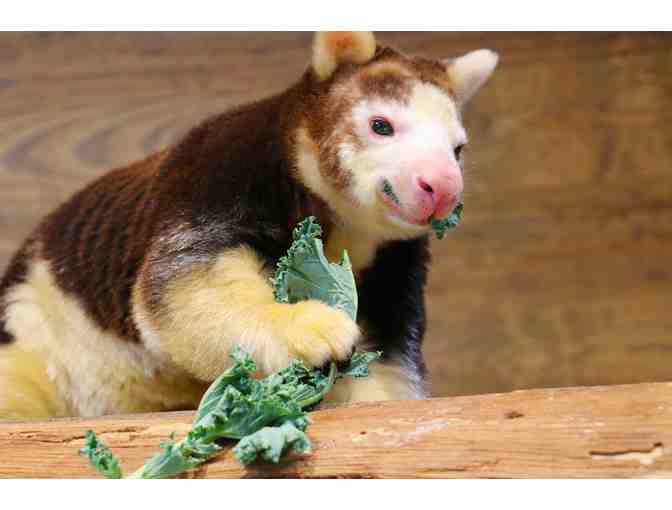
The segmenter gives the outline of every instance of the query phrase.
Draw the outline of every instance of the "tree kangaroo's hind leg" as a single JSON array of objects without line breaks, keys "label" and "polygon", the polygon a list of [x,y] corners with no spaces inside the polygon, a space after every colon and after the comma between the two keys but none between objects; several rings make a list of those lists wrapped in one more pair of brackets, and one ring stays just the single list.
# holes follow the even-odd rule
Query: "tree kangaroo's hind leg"
[{"label": "tree kangaroo's hind leg", "polygon": [[5,345],[0,344],[0,420],[18,420],[41,419],[68,415],[66,405],[58,395],[56,388],[48,376],[45,363],[40,357],[27,351],[20,349],[16,342]]}]

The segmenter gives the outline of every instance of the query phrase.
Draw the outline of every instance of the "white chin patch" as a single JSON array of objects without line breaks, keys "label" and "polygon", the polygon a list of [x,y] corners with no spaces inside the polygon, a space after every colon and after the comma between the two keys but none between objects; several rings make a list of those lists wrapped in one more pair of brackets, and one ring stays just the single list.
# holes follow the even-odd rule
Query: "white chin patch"
[{"label": "white chin patch", "polygon": [[398,215],[391,212],[387,215],[389,220],[389,221],[399,228],[405,230],[411,235],[415,234],[420,235],[427,231],[427,226],[423,225],[414,224],[407,221],[402,218]]}]

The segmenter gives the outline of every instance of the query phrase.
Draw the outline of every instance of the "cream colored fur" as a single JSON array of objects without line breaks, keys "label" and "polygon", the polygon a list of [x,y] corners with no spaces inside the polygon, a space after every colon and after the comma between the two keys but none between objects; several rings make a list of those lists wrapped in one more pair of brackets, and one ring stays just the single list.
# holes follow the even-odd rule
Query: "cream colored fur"
[{"label": "cream colored fur", "polygon": [[259,366],[262,376],[287,366],[292,358],[299,358],[314,366],[320,366],[330,359],[344,359],[349,355],[360,335],[357,325],[343,312],[317,301],[307,301],[295,304],[276,303],[261,261],[250,248],[241,247],[224,253],[212,264],[205,264],[170,282],[165,290],[163,310],[157,314],[149,315],[137,290],[134,297],[134,314],[146,344],[154,353],[166,353],[178,365],[200,379],[210,381],[219,375],[229,364],[228,352],[237,344],[251,354]]},{"label": "cream colored fur", "polygon": [[418,374],[407,368],[402,360],[391,360],[383,362],[376,362],[371,365],[369,378],[344,378],[337,380],[334,386],[325,399],[324,403],[341,403],[367,401],[398,400],[405,400],[422,399],[427,397],[427,390],[424,383]]},{"label": "cream colored fur", "polygon": [[456,59],[445,61],[452,84],[459,104],[463,104],[469,100],[487,80],[493,72],[498,62],[498,55],[491,50],[485,49],[481,49],[466,54]]},{"label": "cream colored fur", "polygon": [[331,261],[340,261],[344,250],[346,250],[355,274],[370,266],[374,262],[375,254],[380,242],[374,238],[359,235],[351,229],[344,225],[335,225],[330,234],[329,239],[325,247],[325,254]]},{"label": "cream colored fur", "polygon": [[65,400],[60,396],[57,387],[49,377],[44,359],[38,355],[24,350],[15,344],[1,348],[0,353],[0,420],[41,419],[62,416],[67,416],[73,412]]},{"label": "cream colored fur", "polygon": [[312,66],[320,80],[328,79],[340,63],[347,62],[358,64],[364,64],[373,58],[376,48],[375,38],[371,32],[316,32],[313,45]]},{"label": "cream colored fur", "polygon": [[167,356],[149,351],[141,345],[130,343],[102,330],[89,319],[79,304],[60,290],[56,284],[49,264],[41,259],[31,263],[26,282],[13,288],[7,296],[6,327],[16,340],[11,345],[0,349],[0,380],[3,384],[0,403],[0,418],[27,418],[72,414],[82,416],[188,408],[195,406],[205,388],[172,364]]}]

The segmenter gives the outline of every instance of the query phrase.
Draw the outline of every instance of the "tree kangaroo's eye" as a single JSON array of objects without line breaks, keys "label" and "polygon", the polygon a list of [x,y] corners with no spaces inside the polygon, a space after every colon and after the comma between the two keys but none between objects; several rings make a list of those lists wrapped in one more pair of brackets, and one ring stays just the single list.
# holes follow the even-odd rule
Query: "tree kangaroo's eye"
[{"label": "tree kangaroo's eye", "polygon": [[387,119],[380,117],[376,117],[371,120],[370,125],[373,132],[381,136],[392,136],[394,133],[394,129],[391,123]]},{"label": "tree kangaroo's eye", "polygon": [[465,144],[460,144],[454,148],[454,153],[456,161],[457,159],[458,161],[460,157]]}]

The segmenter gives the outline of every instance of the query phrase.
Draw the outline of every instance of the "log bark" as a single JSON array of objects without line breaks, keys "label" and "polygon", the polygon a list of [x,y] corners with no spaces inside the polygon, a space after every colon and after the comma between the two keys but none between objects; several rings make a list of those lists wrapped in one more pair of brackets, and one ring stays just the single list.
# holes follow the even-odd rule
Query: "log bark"
[{"label": "log bark", "polygon": [[[530,390],[509,393],[412,401],[359,404],[318,410],[311,414],[314,424],[307,429],[313,443],[313,453],[301,456],[291,454],[278,465],[259,464],[245,468],[238,463],[229,447],[201,467],[186,473],[185,477],[233,478],[252,477],[349,478],[559,477],[672,477],[672,383],[645,383],[617,386]],[[125,472],[130,473],[158,450],[158,444],[175,431],[178,438],[188,431],[193,412],[179,412],[105,417],[89,419],[60,419],[44,422],[20,422],[0,424],[0,477],[91,478],[98,476],[77,453],[87,429],[94,429],[119,457]]]}]

